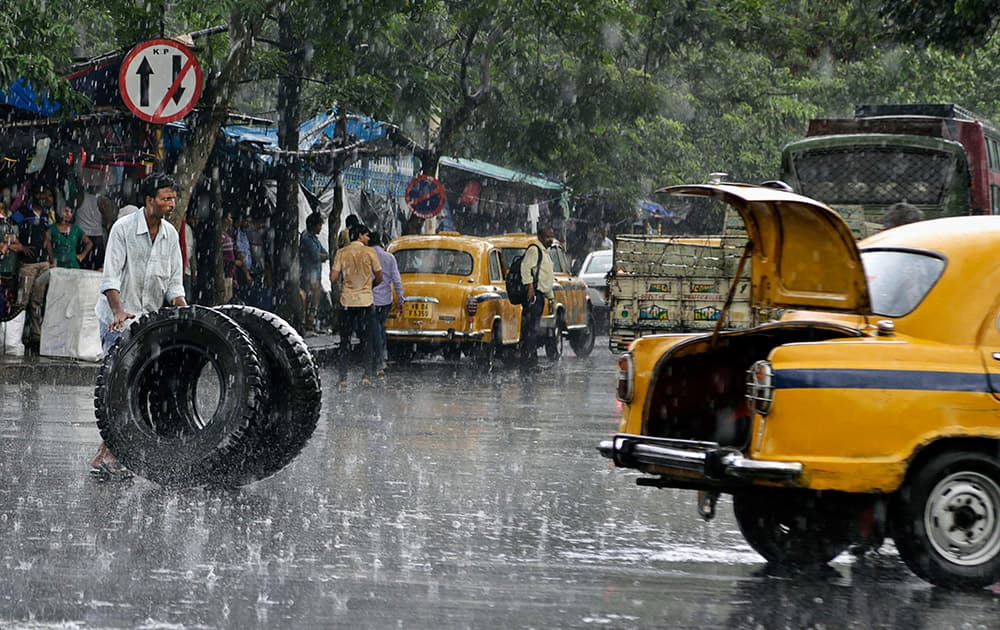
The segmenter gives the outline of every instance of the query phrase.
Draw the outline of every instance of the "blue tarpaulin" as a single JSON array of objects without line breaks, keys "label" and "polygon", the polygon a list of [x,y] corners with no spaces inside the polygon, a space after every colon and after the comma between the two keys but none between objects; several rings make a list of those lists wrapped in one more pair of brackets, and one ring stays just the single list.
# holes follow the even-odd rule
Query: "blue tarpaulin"
[{"label": "blue tarpaulin", "polygon": [[[334,138],[336,125],[339,114],[335,109],[330,112],[318,115],[302,123],[299,129],[300,135],[299,150],[306,151],[322,146],[330,139]],[[225,136],[237,142],[244,142],[258,144],[263,148],[278,149],[277,127],[225,126],[222,131]],[[387,124],[369,117],[355,114],[347,114],[347,135],[362,141],[369,142],[383,138],[387,135]]]},{"label": "blue tarpaulin", "polygon": [[46,97],[36,100],[38,96],[32,87],[22,79],[18,79],[5,91],[0,91],[0,104],[7,105],[42,116],[51,116],[59,111],[61,107],[59,103]]},{"label": "blue tarpaulin", "polygon": [[669,211],[659,204],[648,200],[639,200],[638,203],[639,209],[644,212],[658,217],[667,218],[672,217],[673,213]]}]

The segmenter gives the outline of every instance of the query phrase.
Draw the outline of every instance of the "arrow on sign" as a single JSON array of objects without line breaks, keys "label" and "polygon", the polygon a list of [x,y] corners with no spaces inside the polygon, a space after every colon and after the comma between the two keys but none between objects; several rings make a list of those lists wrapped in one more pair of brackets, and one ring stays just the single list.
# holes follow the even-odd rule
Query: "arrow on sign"
[{"label": "arrow on sign", "polygon": [[150,82],[149,78],[153,73],[152,68],[147,59],[144,58],[136,72],[136,73],[140,78],[140,107],[149,107],[149,88]]},{"label": "arrow on sign", "polygon": [[123,104],[139,118],[152,124],[167,124],[183,117],[192,111],[200,95],[202,86],[202,71],[193,53],[183,45],[173,40],[158,38],[138,44],[123,58],[118,75],[119,90]]},{"label": "arrow on sign", "polygon": [[[180,55],[172,55],[172,83],[177,83],[177,80],[182,71],[183,57]],[[180,86],[179,85],[172,98],[175,104],[179,104],[185,91],[185,88]]]}]

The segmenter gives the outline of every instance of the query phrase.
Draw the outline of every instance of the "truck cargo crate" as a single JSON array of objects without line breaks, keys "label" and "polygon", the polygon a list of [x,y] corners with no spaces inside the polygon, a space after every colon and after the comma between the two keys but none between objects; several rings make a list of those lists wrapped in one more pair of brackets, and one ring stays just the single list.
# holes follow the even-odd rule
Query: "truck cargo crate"
[{"label": "truck cargo crate", "polygon": [[[709,331],[714,329],[721,315],[746,242],[746,235],[675,237],[623,235],[616,238],[613,270],[608,283],[611,308],[611,348],[621,350],[636,337],[657,333]],[[750,269],[747,265],[735,292],[723,329],[741,329],[757,325],[759,318],[751,306]]]}]

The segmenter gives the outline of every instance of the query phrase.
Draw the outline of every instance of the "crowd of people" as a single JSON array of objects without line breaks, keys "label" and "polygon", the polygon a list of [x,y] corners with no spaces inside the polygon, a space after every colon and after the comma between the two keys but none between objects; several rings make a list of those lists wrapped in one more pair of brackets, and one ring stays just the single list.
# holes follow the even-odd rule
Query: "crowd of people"
[{"label": "crowd of people", "polygon": [[[38,352],[45,301],[52,267],[104,271],[113,226],[131,215],[147,212],[148,182],[156,181],[175,191],[173,181],[158,173],[144,179],[137,206],[129,203],[119,208],[109,197],[84,189],[57,205],[60,191],[40,182],[23,188],[8,205],[0,196],[0,321],[6,321],[25,311],[23,340],[27,352]],[[304,335],[341,332],[343,357],[364,356],[365,379],[384,378],[386,355],[385,322],[391,308],[401,308],[403,289],[395,259],[382,248],[384,238],[363,225],[354,214],[347,217],[347,226],[337,238],[336,256],[330,256],[319,235],[327,219],[316,211],[308,216],[299,240],[301,313],[294,323]],[[274,289],[268,263],[272,246],[266,218],[254,220],[248,215],[236,218],[229,210],[223,212],[221,229],[222,289],[217,296],[211,272],[212,226],[200,226],[196,213],[188,213],[177,232],[182,271],[182,286],[185,303],[237,303],[274,310]],[[362,247],[370,274],[366,281],[358,275],[358,247]],[[322,265],[331,262],[332,291],[325,292],[322,281]],[[360,350],[350,353],[352,339],[360,342]]]},{"label": "crowd of people", "polygon": [[41,320],[50,269],[57,268],[101,270],[105,253],[105,233],[113,221],[111,202],[82,189],[70,200],[58,208],[54,189],[44,184],[36,183],[29,189],[25,185],[9,204],[0,198],[0,320],[6,321],[23,310],[27,313],[23,341],[29,349],[37,350],[40,337]]}]

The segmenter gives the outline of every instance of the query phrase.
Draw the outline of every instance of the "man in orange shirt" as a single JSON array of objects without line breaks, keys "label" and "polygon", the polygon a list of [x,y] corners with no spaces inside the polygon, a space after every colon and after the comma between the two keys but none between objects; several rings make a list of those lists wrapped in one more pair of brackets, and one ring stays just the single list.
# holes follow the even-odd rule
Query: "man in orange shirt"
[{"label": "man in orange shirt", "polygon": [[351,241],[349,245],[337,250],[330,272],[331,284],[342,283],[340,301],[343,308],[339,350],[340,384],[344,388],[347,383],[348,360],[352,331],[360,341],[364,372],[362,383],[369,386],[372,382],[375,362],[370,333],[373,314],[373,286],[382,282],[382,270],[375,250],[367,245],[371,233],[367,226],[360,224],[351,228]]}]

